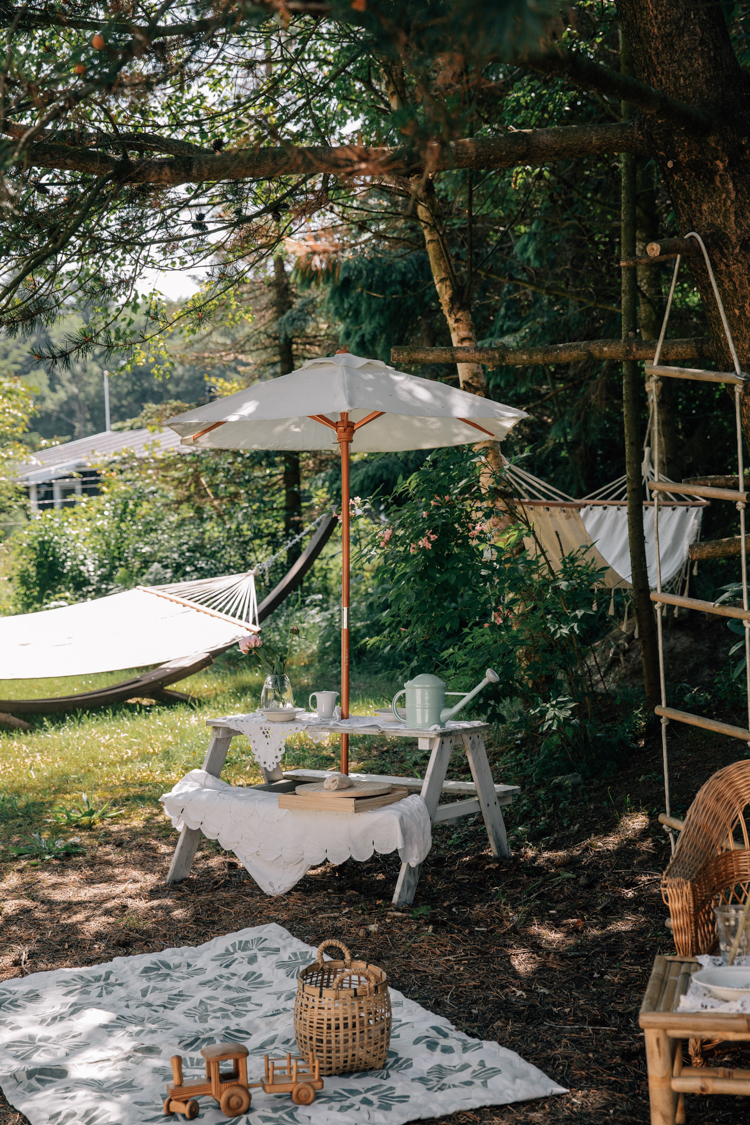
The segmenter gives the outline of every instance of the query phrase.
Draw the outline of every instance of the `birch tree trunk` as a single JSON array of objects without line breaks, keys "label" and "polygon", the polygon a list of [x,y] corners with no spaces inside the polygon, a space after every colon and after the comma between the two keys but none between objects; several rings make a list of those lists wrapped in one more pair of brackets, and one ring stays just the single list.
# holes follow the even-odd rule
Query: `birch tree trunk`
[{"label": "birch tree trunk", "polygon": [[[417,188],[416,204],[417,216],[423,235],[437,296],[450,333],[453,346],[476,346],[476,332],[469,302],[458,281],[454,262],[450,254],[444,224],[432,181],[428,180]],[[483,365],[477,362],[460,362],[456,364],[461,389],[484,397],[487,388]],[[494,440],[477,444],[477,448],[483,450],[493,471],[497,472],[502,469],[503,461],[498,442]]]},{"label": "birch tree trunk", "polygon": [[[417,196],[417,214],[422,231],[438,299],[450,333],[453,346],[473,346],[477,343],[476,332],[470,307],[460,287],[447,242],[445,228],[440,212],[439,203],[431,181],[427,180]],[[483,366],[478,363],[457,363],[460,389],[484,396],[486,392],[486,383]]]}]

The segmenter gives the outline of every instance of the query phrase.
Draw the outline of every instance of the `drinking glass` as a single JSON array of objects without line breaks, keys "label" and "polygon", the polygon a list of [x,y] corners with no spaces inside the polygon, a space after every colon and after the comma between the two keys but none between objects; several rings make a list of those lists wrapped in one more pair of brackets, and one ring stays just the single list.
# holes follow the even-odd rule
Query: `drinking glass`
[{"label": "drinking glass", "polygon": [[[728,964],[729,955],[740,925],[744,908],[743,904],[733,904],[731,905],[723,905],[715,908],[722,963]],[[750,956],[750,916],[748,916],[735,958],[735,963],[740,963]]]}]

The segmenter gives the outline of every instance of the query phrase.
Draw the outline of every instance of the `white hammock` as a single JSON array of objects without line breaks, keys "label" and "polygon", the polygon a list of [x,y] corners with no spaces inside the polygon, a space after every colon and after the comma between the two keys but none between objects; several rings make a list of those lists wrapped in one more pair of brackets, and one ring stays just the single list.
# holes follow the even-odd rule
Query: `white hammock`
[{"label": "white hammock", "polygon": [[[515,465],[507,464],[505,470],[533,526],[538,543],[531,536],[525,541],[528,549],[535,551],[541,546],[553,567],[559,567],[562,557],[584,547],[591,560],[604,570],[600,583],[609,588],[630,589],[632,579],[627,521],[626,480],[624,476],[578,501]],[[659,534],[662,584],[680,578],[687,563],[689,546],[699,538],[704,503],[680,495],[676,484],[675,493],[665,494],[665,500],[660,502],[660,519]],[[652,504],[644,501],[643,516],[649,584],[654,589],[657,583],[653,512]],[[647,447],[643,464],[644,481],[655,479]]]},{"label": "white hammock", "polygon": [[190,582],[136,588],[99,599],[33,613],[0,618],[0,680],[78,676],[160,664],[173,659],[218,648],[259,627],[254,571],[241,574]]},{"label": "white hammock", "polygon": [[143,587],[80,603],[21,615],[0,618],[0,680],[78,676],[150,666],[227,646],[250,631],[260,631],[255,576],[269,570],[276,561],[331,514],[325,511],[270,558],[241,574]]}]

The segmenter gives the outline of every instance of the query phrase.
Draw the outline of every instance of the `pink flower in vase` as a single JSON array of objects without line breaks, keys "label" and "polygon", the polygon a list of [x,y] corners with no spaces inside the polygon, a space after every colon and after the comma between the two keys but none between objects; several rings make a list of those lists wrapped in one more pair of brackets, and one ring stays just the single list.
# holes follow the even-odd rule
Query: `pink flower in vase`
[{"label": "pink flower in vase", "polygon": [[238,643],[238,647],[243,654],[247,654],[250,650],[260,648],[262,645],[262,639],[256,634],[251,634],[240,639]]}]

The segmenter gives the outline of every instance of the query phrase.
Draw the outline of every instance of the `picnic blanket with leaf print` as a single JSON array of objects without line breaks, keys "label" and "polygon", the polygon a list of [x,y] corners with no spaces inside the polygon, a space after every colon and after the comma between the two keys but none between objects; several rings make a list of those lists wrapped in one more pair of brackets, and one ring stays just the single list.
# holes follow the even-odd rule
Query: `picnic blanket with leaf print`
[{"label": "picnic blanket with leaf print", "polygon": [[[183,1054],[185,1081],[199,1080],[205,1072],[200,1047],[227,1040],[247,1044],[250,1081],[261,1078],[265,1053],[275,1057],[296,1052],[293,1028],[293,1009],[298,971],[316,958],[314,950],[277,925],[270,924],[219,937],[203,945],[122,958],[98,966],[42,972],[0,983],[0,1084],[9,1102],[35,1125],[140,1125],[165,1121],[162,1107],[173,1053]],[[365,1122],[392,1125],[486,1105],[502,1104],[566,1092],[535,1067],[496,1043],[473,1040],[396,991],[392,991],[393,1033],[385,1069],[325,1079],[325,1086],[311,1107],[295,1106],[289,1095],[267,1095],[255,1089],[249,1113],[237,1121],[256,1125],[361,1125]],[[212,1098],[200,1098],[201,1120],[208,1125],[227,1121]]]}]

